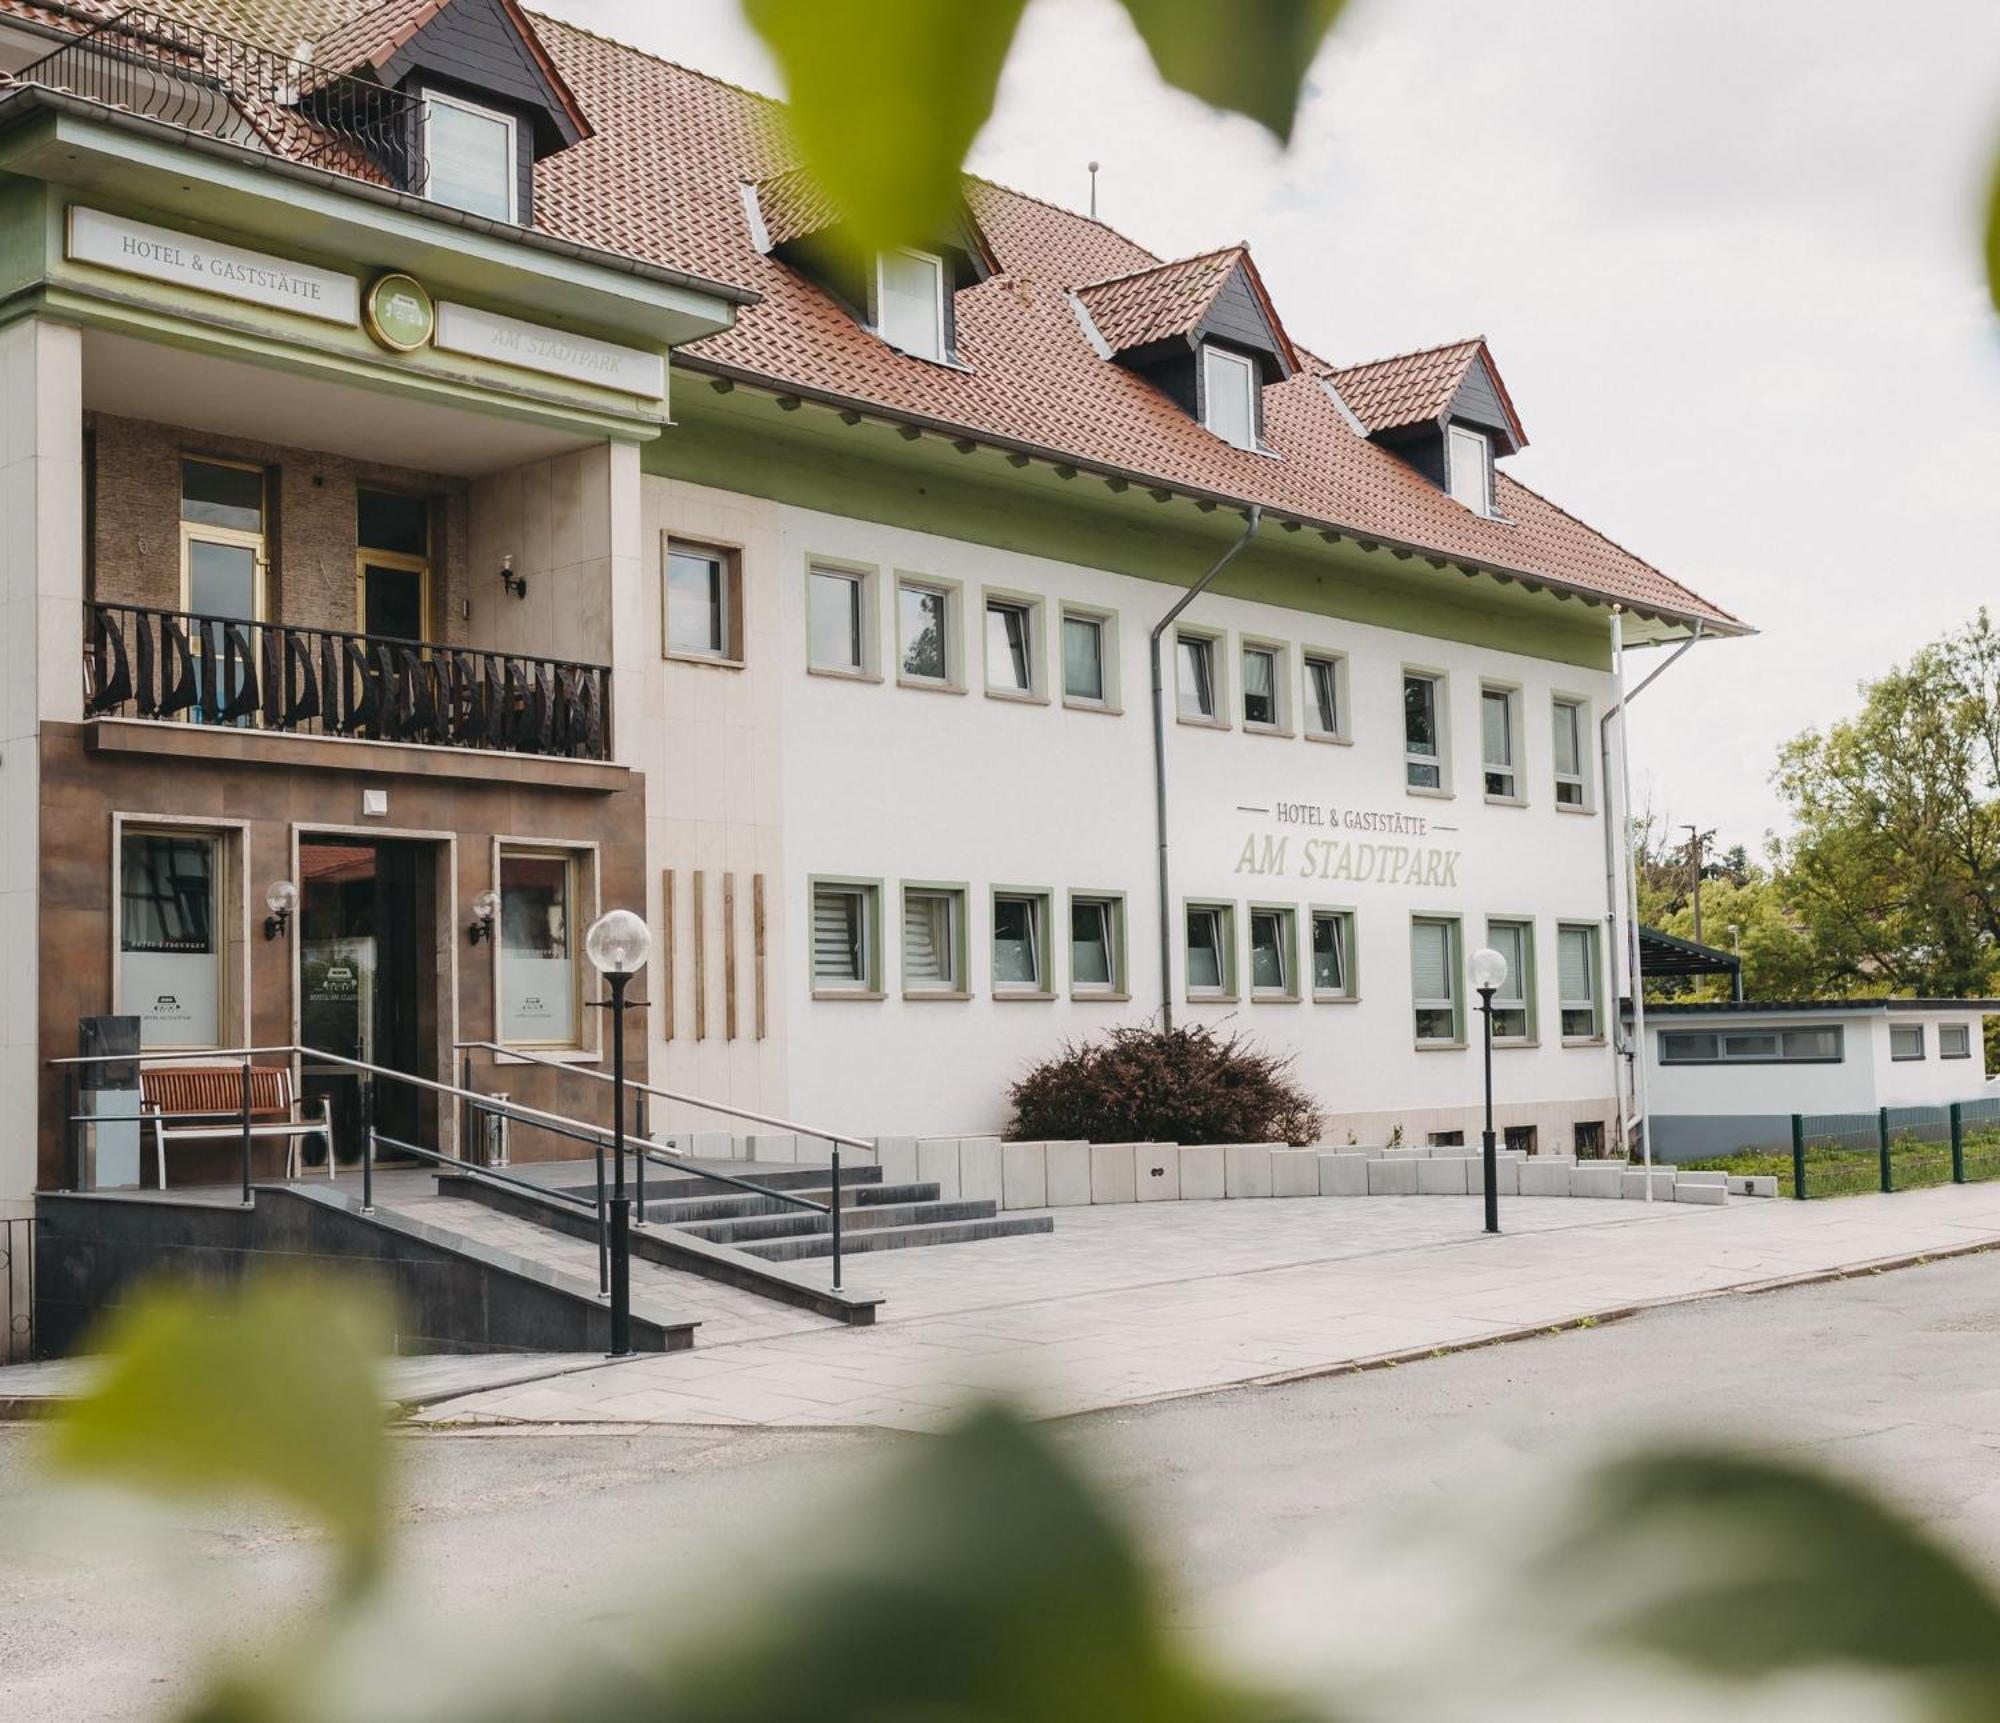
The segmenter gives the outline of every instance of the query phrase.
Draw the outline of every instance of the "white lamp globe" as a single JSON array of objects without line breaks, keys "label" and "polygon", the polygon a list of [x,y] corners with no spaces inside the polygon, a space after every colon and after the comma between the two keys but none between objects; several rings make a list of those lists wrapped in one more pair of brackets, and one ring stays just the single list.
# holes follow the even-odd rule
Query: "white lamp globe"
[{"label": "white lamp globe", "polygon": [[490,924],[497,914],[500,906],[500,900],[496,891],[488,889],[480,892],[473,900],[472,909],[474,920],[482,924]]},{"label": "white lamp globe", "polygon": [[1469,965],[1474,990],[1484,993],[1495,991],[1505,982],[1508,974],[1508,964],[1504,955],[1489,947],[1482,947],[1472,954]]},{"label": "white lamp globe", "polygon": [[585,953],[598,973],[608,975],[631,975],[645,966],[650,950],[650,934],[644,919],[629,910],[619,909],[607,913],[592,924],[585,937]]},{"label": "white lamp globe", "polygon": [[297,904],[297,889],[290,879],[279,879],[268,885],[265,899],[268,911],[274,916],[287,917]]}]

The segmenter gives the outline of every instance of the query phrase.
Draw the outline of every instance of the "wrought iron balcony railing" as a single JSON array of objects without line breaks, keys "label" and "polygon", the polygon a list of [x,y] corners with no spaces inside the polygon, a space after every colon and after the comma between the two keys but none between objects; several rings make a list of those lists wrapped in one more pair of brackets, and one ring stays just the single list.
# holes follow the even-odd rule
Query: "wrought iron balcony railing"
[{"label": "wrought iron balcony railing", "polygon": [[350,76],[147,9],[127,8],[16,72],[15,81],[67,92],[89,102],[149,116],[199,133],[265,149],[352,176],[411,190],[422,180],[420,106],[417,98],[374,82]]},{"label": "wrought iron balcony railing", "polygon": [[84,677],[87,716],[116,716],[601,761],[609,758],[609,669],[603,666],[355,633],[96,602],[87,605]]}]

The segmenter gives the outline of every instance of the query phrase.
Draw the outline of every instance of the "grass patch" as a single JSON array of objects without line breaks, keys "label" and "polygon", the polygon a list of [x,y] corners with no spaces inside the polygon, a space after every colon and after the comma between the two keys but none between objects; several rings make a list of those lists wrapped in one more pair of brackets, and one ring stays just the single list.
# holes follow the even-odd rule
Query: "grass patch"
[{"label": "grass patch", "polygon": [[[1872,1139],[1863,1145],[1846,1136],[1838,1140],[1806,1143],[1806,1193],[1808,1197],[1868,1193],[1880,1189],[1879,1148]],[[1905,1134],[1890,1142],[1892,1189],[1902,1190],[1946,1183],[1952,1178],[1949,1139],[1932,1141]],[[1794,1167],[1790,1150],[1758,1148],[1678,1164],[1687,1171],[1720,1171],[1733,1176],[1775,1176],[1782,1196],[1792,1194]],[[2000,1177],[2000,1130],[1967,1131],[1962,1141],[1966,1180]]]}]

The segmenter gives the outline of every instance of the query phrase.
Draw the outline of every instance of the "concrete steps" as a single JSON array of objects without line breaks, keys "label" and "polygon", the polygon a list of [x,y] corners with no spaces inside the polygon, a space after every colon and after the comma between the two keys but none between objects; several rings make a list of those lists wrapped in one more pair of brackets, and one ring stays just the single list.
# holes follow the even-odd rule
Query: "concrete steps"
[{"label": "concrete steps", "polygon": [[[972,1205],[989,1211],[985,1217],[945,1220],[848,1230],[844,1223],[842,1241],[843,1254],[969,1242],[1053,1231],[1053,1217],[1046,1214],[998,1214],[990,1201]],[[825,1217],[817,1217],[821,1230],[740,1245],[741,1251],[772,1261],[791,1261],[832,1255],[832,1243]]]},{"label": "concrete steps", "polygon": [[[938,1201],[935,1186],[927,1186],[930,1196],[913,1200],[842,1205],[843,1241],[848,1244],[863,1232],[915,1225],[994,1218],[995,1209],[991,1201]],[[828,1217],[808,1211],[791,1210],[779,1214],[762,1213],[676,1224],[684,1231],[719,1242],[742,1245],[831,1231]]]}]

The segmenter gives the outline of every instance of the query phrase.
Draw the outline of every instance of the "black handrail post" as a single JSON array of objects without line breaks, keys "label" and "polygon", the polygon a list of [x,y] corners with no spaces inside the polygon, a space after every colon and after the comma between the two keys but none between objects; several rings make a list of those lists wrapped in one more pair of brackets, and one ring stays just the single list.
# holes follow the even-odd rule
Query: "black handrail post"
[{"label": "black handrail post", "polygon": [[645,1184],[645,1174],[650,1144],[647,1092],[642,1088],[637,1091],[635,1101],[636,1132],[640,1140],[636,1151],[634,1164],[636,1199],[634,1224],[643,1228],[647,1223]]},{"label": "black handrail post", "polygon": [[614,970],[607,975],[612,994],[612,1018],[614,1099],[613,1190],[610,1213],[611,1328],[610,1349],[613,1358],[631,1354],[629,1266],[630,1200],[626,1192],[625,1167],[625,1116],[626,1096],[624,1019],[630,974]]},{"label": "black handrail post", "polygon": [[1963,1120],[1962,1103],[1954,1102],[1949,1105],[1949,1121],[1952,1173],[1953,1183],[1965,1183]]},{"label": "black handrail post", "polygon": [[833,1138],[831,1146],[830,1193],[831,1203],[832,1287],[837,1291],[842,1288],[842,1235],[840,1142]]},{"label": "black handrail post", "polygon": [[470,1162],[474,1156],[474,1129],[475,1123],[472,1104],[467,1097],[472,1090],[472,1060],[471,1049],[461,1049],[460,1064],[460,1089],[465,1092],[459,1099],[459,1131],[458,1158]]},{"label": "black handrail post", "polygon": [[358,1099],[360,1116],[363,1132],[363,1213],[374,1213],[373,1176],[376,1144],[375,1111],[373,1103],[373,1079],[363,1076],[358,1085]]},{"label": "black handrail post", "polygon": [[252,1064],[247,1056],[242,1060],[240,1078],[241,1176],[241,1202],[246,1208],[252,1205]]},{"label": "black handrail post", "polygon": [[[65,1093],[65,1139],[66,1161],[69,1179],[68,1188],[72,1190],[84,1190],[83,1178],[82,1129],[80,1117],[81,1093],[81,1067],[69,1067],[64,1071]],[[141,1162],[143,1167],[143,1128],[144,1110],[142,1105],[140,1114]]]},{"label": "black handrail post", "polygon": [[1795,1113],[1791,1117],[1793,1184],[1793,1193],[1796,1200],[1806,1200],[1806,1148],[1803,1116]]}]

